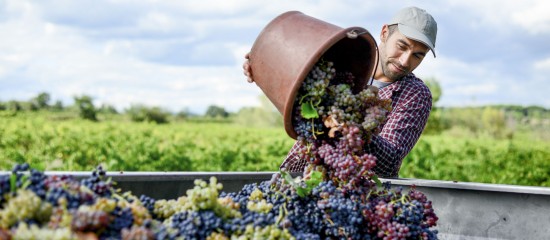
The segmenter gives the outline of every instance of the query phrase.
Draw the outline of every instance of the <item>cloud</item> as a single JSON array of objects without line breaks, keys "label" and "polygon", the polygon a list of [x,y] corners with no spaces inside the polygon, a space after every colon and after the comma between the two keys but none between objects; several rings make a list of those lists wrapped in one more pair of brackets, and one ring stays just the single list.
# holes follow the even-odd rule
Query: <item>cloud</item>
[{"label": "cloud", "polygon": [[550,73],[550,56],[549,58],[543,59],[536,62],[535,62],[533,66],[535,71],[536,70],[545,71]]},{"label": "cloud", "polygon": [[533,105],[548,104],[543,95],[534,93],[534,89],[537,88],[533,80],[539,72],[526,71],[531,75],[524,75],[522,79],[502,71],[495,71],[496,67],[494,62],[479,62],[474,64],[455,58],[451,58],[444,56],[439,56],[434,59],[425,59],[421,66],[415,71],[416,75],[422,79],[433,78],[439,82],[443,92],[437,106],[458,106],[488,104],[508,104]]},{"label": "cloud", "polygon": [[542,0],[527,0],[523,1],[501,0],[488,0],[484,1],[468,0],[454,0],[449,2],[450,8],[465,8],[460,11],[468,14],[474,17],[465,18],[471,24],[480,28],[486,28],[511,33],[515,33],[514,28],[521,28],[522,30],[534,35],[550,34],[550,15],[548,11],[550,8],[550,2]]},{"label": "cloud", "polygon": [[127,0],[105,1],[85,1],[53,0],[37,1],[7,0],[0,3],[0,32],[4,33],[0,46],[0,100],[17,99],[26,100],[43,91],[50,92],[53,99],[61,99],[67,104],[71,103],[73,95],[90,94],[96,102],[113,104],[122,109],[136,103],[162,106],[174,111],[187,107],[196,112],[203,112],[209,104],[217,104],[236,112],[241,106],[259,106],[258,95],[263,94],[256,85],[246,83],[241,66],[244,54],[249,51],[256,37],[267,23],[284,11],[297,10],[311,16],[343,27],[364,26],[378,39],[380,28],[401,6],[416,5],[426,9],[436,16],[440,25],[437,48],[438,58],[427,58],[416,72],[420,77],[436,77],[443,87],[442,105],[458,105],[475,102],[509,102],[521,104],[541,103],[550,106],[541,93],[550,72],[548,56],[550,47],[547,43],[549,20],[541,9],[548,9],[545,1],[441,1],[435,2],[409,1],[405,4],[352,0],[338,2],[323,0],[261,2],[250,0],[226,1],[169,1],[147,0],[137,2]]}]

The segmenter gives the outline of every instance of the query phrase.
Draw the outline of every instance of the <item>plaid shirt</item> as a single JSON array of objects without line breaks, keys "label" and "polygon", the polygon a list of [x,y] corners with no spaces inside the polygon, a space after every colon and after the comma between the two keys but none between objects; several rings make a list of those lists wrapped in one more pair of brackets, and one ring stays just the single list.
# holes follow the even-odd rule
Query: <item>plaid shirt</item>
[{"label": "plaid shirt", "polygon": [[[382,99],[392,99],[392,111],[390,112],[386,121],[382,126],[382,130],[379,135],[373,136],[371,143],[365,145],[365,151],[370,153],[377,157],[377,164],[373,170],[379,177],[392,178],[398,177],[399,170],[403,159],[410,151],[414,146],[419,138],[427,122],[432,106],[432,98],[430,90],[421,80],[411,73],[400,80],[379,90],[379,97]],[[302,172],[307,164],[305,160],[297,158],[294,153],[298,141],[289,152],[281,167],[292,172]]]}]

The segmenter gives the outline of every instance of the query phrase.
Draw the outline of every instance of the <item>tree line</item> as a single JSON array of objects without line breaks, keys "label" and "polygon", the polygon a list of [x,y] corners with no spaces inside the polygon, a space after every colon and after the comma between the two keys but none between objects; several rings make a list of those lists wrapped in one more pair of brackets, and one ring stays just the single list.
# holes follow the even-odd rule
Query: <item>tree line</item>
[{"label": "tree line", "polygon": [[171,112],[163,108],[156,106],[148,106],[141,104],[134,104],[128,108],[121,111],[117,110],[113,105],[105,104],[97,106],[93,103],[93,98],[87,95],[73,96],[74,104],[65,106],[60,100],[53,102],[50,94],[46,92],[42,92],[26,101],[11,100],[4,102],[0,101],[0,111],[9,112],[13,114],[20,112],[47,111],[57,112],[68,111],[78,112],[78,114],[82,119],[86,119],[92,121],[98,121],[98,114],[125,114],[129,116],[131,120],[138,122],[142,121],[155,122],[160,124],[169,122],[169,119],[173,117],[180,119],[184,119],[193,117],[212,118],[228,118],[230,114],[224,107],[213,105],[209,106],[203,115],[195,114],[186,109],[176,113]]}]

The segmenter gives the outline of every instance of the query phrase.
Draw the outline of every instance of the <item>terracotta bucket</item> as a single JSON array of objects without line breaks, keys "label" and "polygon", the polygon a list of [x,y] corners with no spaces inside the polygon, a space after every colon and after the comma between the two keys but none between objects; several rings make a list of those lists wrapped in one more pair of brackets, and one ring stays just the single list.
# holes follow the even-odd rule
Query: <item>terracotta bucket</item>
[{"label": "terracotta bucket", "polygon": [[292,125],[292,108],[297,93],[306,76],[322,56],[327,61],[332,61],[337,71],[347,71],[352,73],[356,80],[355,86],[357,91],[365,87],[374,73],[378,55],[377,45],[371,34],[363,28],[359,27],[342,28],[309,16],[297,11],[291,11],[282,14],[275,18],[264,28],[255,41],[250,52],[251,71],[255,82],[283,116],[285,129],[289,136],[296,139],[297,135]]}]

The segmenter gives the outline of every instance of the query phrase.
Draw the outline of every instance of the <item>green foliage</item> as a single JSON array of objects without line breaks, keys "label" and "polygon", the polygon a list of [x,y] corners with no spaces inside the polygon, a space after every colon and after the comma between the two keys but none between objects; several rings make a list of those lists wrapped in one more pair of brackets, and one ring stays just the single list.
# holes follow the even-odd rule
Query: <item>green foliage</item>
[{"label": "green foliage", "polygon": [[127,171],[276,171],[293,143],[283,129],[265,128],[251,128],[232,124],[189,122],[159,125],[142,122],[138,123],[134,122],[109,121],[91,122],[76,118],[53,122],[49,113],[25,113],[12,117],[0,117],[0,169],[9,170],[13,164],[26,162],[41,170],[59,170],[80,171],[92,169],[100,163],[109,169]]},{"label": "green foliage", "polygon": [[261,105],[258,107],[246,107],[239,110],[234,118],[235,123],[243,126],[266,127],[283,127],[283,119],[281,115],[265,95],[259,96]]},{"label": "green foliage", "polygon": [[444,119],[443,112],[438,108],[432,108],[430,115],[426,124],[426,126],[423,132],[423,134],[428,134],[432,135],[435,134],[439,134],[443,131],[449,128],[450,126],[449,122]]},{"label": "green foliage", "polygon": [[107,104],[102,104],[100,108],[98,110],[99,112],[109,114],[118,114],[118,112],[114,106]]},{"label": "green foliage", "polygon": [[307,119],[318,118],[319,116],[316,109],[315,108],[311,102],[305,102],[301,104],[301,114],[304,119]]},{"label": "green foliage", "polygon": [[[102,114],[97,115],[101,122],[84,121],[74,112],[22,112],[0,111],[0,169],[8,170],[16,163],[26,162],[41,170],[59,170],[80,171],[89,170],[100,164],[112,170],[133,171],[276,171],[295,141],[288,137],[283,128],[245,126],[231,123],[229,119],[207,122],[197,119],[159,125],[146,122],[130,122],[122,114],[106,120]],[[399,177],[412,178],[538,186],[550,186],[550,149],[547,144],[550,139],[550,128],[538,128],[534,131],[520,128],[515,129],[513,138],[496,138],[491,135],[472,131],[465,125],[457,125],[436,135],[424,135],[405,159]],[[483,129],[483,108],[465,108],[461,109],[441,109],[447,118],[457,122],[466,121],[469,113],[480,124],[479,129]],[[533,125],[519,125],[525,128]]]},{"label": "green foliage", "polygon": [[428,78],[424,80],[424,81],[428,88],[429,88],[432,95],[432,105],[435,107],[440,98],[442,94],[442,89],[437,79],[433,78]]},{"label": "green foliage", "polygon": [[168,123],[168,118],[171,114],[167,111],[166,111],[159,107],[151,107],[150,109],[149,107],[145,114],[146,118],[147,121],[154,122],[160,124],[164,123]]},{"label": "green foliage", "polygon": [[506,121],[505,116],[503,111],[492,107],[486,107],[483,111],[482,117],[482,121],[485,132],[486,131],[491,135],[496,138],[502,138],[506,135],[507,136],[511,136],[510,134],[506,134]]},{"label": "green foliage", "polygon": [[23,111],[35,111],[39,110],[39,107],[32,102],[28,102],[22,101],[24,102],[20,102],[21,107]]},{"label": "green foliage", "polygon": [[90,96],[83,95],[81,96],[75,96],[74,98],[75,104],[78,108],[80,117],[83,119],[94,121],[97,121],[97,110],[93,104],[92,99]]},{"label": "green foliage", "polygon": [[424,81],[430,90],[432,94],[432,109],[425,128],[423,134],[438,134],[444,130],[449,128],[449,124],[443,118],[441,110],[436,105],[440,98],[442,94],[442,90],[438,81],[434,78],[429,78]]},{"label": "green foliage", "polygon": [[159,107],[149,107],[142,105],[133,105],[125,111],[131,117],[132,121],[139,122],[144,122],[142,121],[150,122],[154,122],[158,124],[169,123],[168,119],[171,114],[167,111],[166,111]]},{"label": "green foliage", "polygon": [[214,105],[212,105],[208,107],[206,113],[205,112],[205,117],[218,118],[227,118],[229,115],[229,113],[222,107]]},{"label": "green foliage", "polygon": [[319,185],[323,180],[323,175],[321,172],[317,171],[312,171],[308,179],[305,179],[302,183],[302,178],[303,177],[299,176],[295,179],[292,177],[290,173],[281,171],[280,173],[287,183],[291,185],[295,189],[297,193],[300,197],[304,197],[308,196],[315,187],[319,186]]},{"label": "green foliage", "polygon": [[[542,134],[548,134],[550,125],[550,111],[547,116],[543,111],[538,110],[534,113],[528,113],[527,108],[523,109],[511,106],[496,106],[470,107],[438,108],[431,113],[439,119],[442,126],[440,131],[447,130],[454,126],[458,126],[465,129],[476,137],[485,135],[489,135],[495,138],[511,138],[515,136],[514,132],[518,130],[533,130]],[[435,132],[425,131],[428,134],[432,134]]]},{"label": "green foliage", "polygon": [[57,100],[51,107],[50,109],[54,111],[60,111],[64,110],[64,108],[63,103],[59,100]]},{"label": "green foliage", "polygon": [[399,177],[470,182],[474,182],[542,186],[550,186],[550,149],[546,142],[534,141],[527,138],[523,139],[501,140],[488,137],[474,137],[468,134],[456,135],[450,133],[445,135],[431,136],[423,136],[403,162]]},{"label": "green foliage", "polygon": [[191,109],[187,108],[188,107],[184,108],[175,114],[176,119],[180,120],[184,120],[194,116],[194,115],[190,110]]},{"label": "green foliage", "polygon": [[31,100],[31,103],[37,107],[39,109],[45,109],[49,107],[49,102],[51,98],[49,93],[43,92],[41,93],[40,93],[35,97]]},{"label": "green foliage", "polygon": [[17,112],[22,110],[22,106],[21,106],[20,102],[13,100],[11,100],[7,102],[5,106],[6,110],[10,111]]}]

